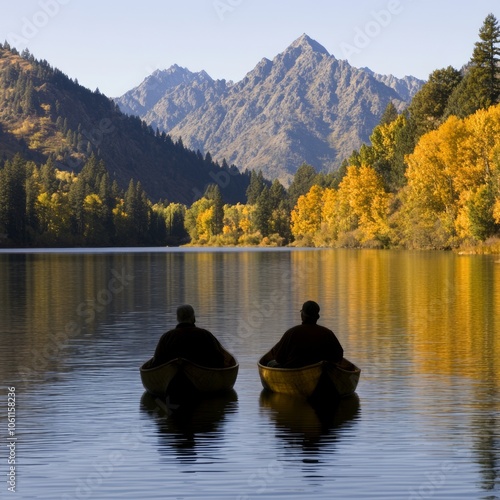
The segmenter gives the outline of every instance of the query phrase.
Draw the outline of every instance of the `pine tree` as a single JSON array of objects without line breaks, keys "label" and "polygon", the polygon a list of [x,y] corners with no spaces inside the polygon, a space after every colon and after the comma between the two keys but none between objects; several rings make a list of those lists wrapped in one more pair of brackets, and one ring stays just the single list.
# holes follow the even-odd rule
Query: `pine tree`
[{"label": "pine tree", "polygon": [[481,81],[486,98],[490,105],[499,102],[500,90],[500,28],[497,20],[493,14],[489,14],[486,18],[479,34],[480,41],[476,42],[473,54],[471,60],[471,64],[478,74],[479,80]]},{"label": "pine tree", "polygon": [[270,235],[271,218],[273,212],[270,199],[269,192],[269,188],[265,186],[258,198],[256,203],[255,218],[255,223],[257,228],[260,232],[263,237],[266,237]]},{"label": "pine tree", "polygon": [[49,158],[46,163],[41,166],[40,170],[40,174],[41,188],[43,192],[47,192],[50,196],[51,195],[56,192],[58,185],[53,159]]},{"label": "pine tree", "polygon": [[408,110],[410,119],[415,129],[417,137],[437,128],[443,122],[444,116],[450,97],[455,89],[462,80],[462,76],[460,72],[449,65],[447,68],[436,70],[431,73],[428,80],[417,93],[413,98]]},{"label": "pine tree", "polygon": [[7,161],[1,171],[2,176],[0,184],[0,221],[7,236],[11,241],[17,244],[24,244],[26,235],[26,183],[27,177],[26,162],[20,155],[16,155],[11,161]]},{"label": "pine tree", "polygon": [[85,227],[84,200],[89,193],[90,195],[90,190],[84,179],[79,177],[75,182],[71,184],[68,195],[69,199],[70,211],[71,230],[74,236],[83,238]]},{"label": "pine tree", "polygon": [[263,176],[262,171],[251,171],[250,176],[250,180],[249,185],[246,191],[247,203],[251,205],[255,204],[262,191],[264,188],[265,184]]},{"label": "pine tree", "polygon": [[295,174],[293,181],[290,186],[288,190],[290,209],[292,209],[296,204],[299,197],[300,196],[307,193],[314,184],[317,177],[317,173],[314,168],[310,165],[303,163],[298,169]]},{"label": "pine tree", "polygon": [[391,101],[390,101],[385,110],[380,120],[379,124],[382,125],[388,124],[394,121],[398,116],[398,112],[393,102]]},{"label": "pine tree", "polygon": [[464,118],[480,109],[486,108],[499,102],[500,94],[500,30],[497,19],[490,13],[486,18],[479,34],[480,41],[476,43],[472,57],[467,67],[462,81],[454,90],[450,97],[444,116],[447,117],[453,115]]},{"label": "pine tree", "polygon": [[286,199],[287,194],[285,189],[278,179],[275,179],[273,182],[269,191],[270,202],[273,210],[279,208],[280,204]]},{"label": "pine tree", "polygon": [[204,197],[208,199],[213,201],[213,234],[217,235],[221,234],[223,229],[224,209],[224,205],[219,186],[215,184],[212,184],[207,187]]}]

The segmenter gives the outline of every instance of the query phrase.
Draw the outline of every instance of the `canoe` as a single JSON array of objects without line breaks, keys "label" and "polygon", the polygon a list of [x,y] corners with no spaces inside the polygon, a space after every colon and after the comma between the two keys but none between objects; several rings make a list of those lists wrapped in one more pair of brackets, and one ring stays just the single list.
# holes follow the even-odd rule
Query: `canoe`
[{"label": "canoe", "polygon": [[343,358],[341,362],[333,363],[325,361],[299,368],[288,368],[270,367],[266,365],[272,358],[269,351],[258,361],[258,368],[261,381],[264,388],[272,392],[309,398],[321,391],[321,396],[344,397],[349,396],[355,392],[359,381],[361,370],[347,359]]},{"label": "canoe", "polygon": [[228,351],[224,350],[225,362],[224,368],[215,368],[198,365],[185,358],[177,358],[158,366],[151,368],[152,359],[149,360],[140,367],[140,373],[143,386],[150,394],[164,398],[168,394],[173,382],[182,379],[188,383],[196,392],[205,395],[227,391],[233,388],[238,373],[239,365],[237,361]]}]

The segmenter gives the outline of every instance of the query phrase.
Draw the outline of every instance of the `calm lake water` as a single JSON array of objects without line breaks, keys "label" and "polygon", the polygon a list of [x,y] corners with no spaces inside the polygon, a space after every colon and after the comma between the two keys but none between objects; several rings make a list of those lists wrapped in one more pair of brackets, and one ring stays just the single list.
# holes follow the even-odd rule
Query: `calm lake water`
[{"label": "calm lake water", "polygon": [[[496,256],[459,256],[451,253],[327,250],[125,250],[117,251],[0,253],[0,371],[2,383],[0,422],[1,498],[44,499],[305,499],[500,499],[500,264]],[[334,415],[321,419],[308,404],[292,398],[270,397],[262,390],[256,365],[258,358],[274,344],[285,330],[298,322],[301,304],[311,298],[322,305],[320,322],[336,332],[348,358],[363,369],[356,396],[343,401]],[[203,403],[189,417],[178,421],[163,413],[144,392],[137,369],[152,355],[160,334],[175,325],[175,308],[186,301],[195,307],[198,325],[210,329],[239,360],[240,370],[233,394]],[[8,425],[9,387],[15,388],[15,428]],[[15,458],[15,495],[8,490],[8,458]]]}]

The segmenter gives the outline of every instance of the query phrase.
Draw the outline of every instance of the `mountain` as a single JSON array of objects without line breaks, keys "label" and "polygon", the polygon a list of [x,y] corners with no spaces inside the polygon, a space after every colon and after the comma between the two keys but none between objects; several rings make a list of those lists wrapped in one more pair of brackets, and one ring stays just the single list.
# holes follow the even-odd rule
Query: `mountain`
[{"label": "mountain", "polygon": [[[179,74],[176,85],[166,78],[162,97],[158,98],[161,86],[154,88],[154,105],[148,108],[145,103],[150,101],[147,78],[140,86],[115,100],[126,113],[143,106],[139,116],[151,125],[167,132],[176,138],[181,137],[184,144],[193,149],[211,153],[212,157],[219,160],[225,159],[243,169],[258,169],[268,178],[278,178],[287,186],[300,165],[305,162],[322,171],[328,171],[338,168],[343,160],[364,143],[369,143],[369,136],[381,117],[388,103],[392,101],[399,110],[404,109],[424,82],[413,77],[398,79],[392,76],[377,75],[368,69],[357,69],[329,54],[323,46],[304,34],[272,60],[264,58],[241,81],[230,85],[224,80],[213,80],[205,73],[190,73],[176,66],[165,71],[170,75]],[[158,73],[155,78],[160,82]]]},{"label": "mountain", "polygon": [[412,98],[421,88],[424,82],[412,76],[406,76],[400,79],[392,75],[383,75],[375,73],[367,67],[362,69],[370,74],[374,77],[374,78],[383,83],[387,86],[394,89],[402,98],[405,102],[410,102]]},{"label": "mountain", "polygon": [[173,65],[167,70],[157,70],[149,76],[137,87],[126,93],[115,101],[124,113],[139,116],[155,129],[158,128],[162,131],[167,131],[172,129],[192,112],[204,104],[215,102],[227,91],[228,87],[225,80],[214,80],[204,71],[194,73],[177,65]]},{"label": "mountain", "polygon": [[[211,158],[189,149],[179,140],[173,141],[169,135],[158,133],[137,117],[123,114],[114,101],[97,91],[90,91],[69,78],[59,70],[51,67],[47,61],[37,61],[27,50],[21,55],[7,44],[0,46],[0,160],[10,158],[17,153],[40,164],[51,157],[58,169],[79,172],[90,155],[95,154],[104,161],[107,169],[122,188],[126,189],[130,180],[139,181],[149,197],[154,201],[161,199],[190,204],[202,195],[209,184],[218,184],[224,200],[229,203],[244,202],[250,175],[240,173],[237,168],[213,162]],[[182,75],[160,75],[162,82],[170,81],[173,86],[181,81]],[[154,85],[150,85],[143,106],[149,106],[153,101]],[[135,99],[132,104],[139,107],[139,99]]]}]

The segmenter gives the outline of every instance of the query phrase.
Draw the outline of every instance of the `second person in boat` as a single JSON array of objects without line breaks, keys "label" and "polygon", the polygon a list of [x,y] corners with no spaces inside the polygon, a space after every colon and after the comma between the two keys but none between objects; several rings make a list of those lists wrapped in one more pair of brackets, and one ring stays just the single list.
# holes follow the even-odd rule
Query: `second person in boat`
[{"label": "second person in boat", "polygon": [[286,331],[280,340],[271,350],[272,360],[268,362],[268,366],[272,367],[291,368],[297,368],[317,363],[323,361],[340,362],[343,357],[343,349],[339,341],[332,330],[317,324],[319,318],[320,307],[316,302],[309,300],[304,303],[300,312],[302,321],[300,325],[295,326]]}]

